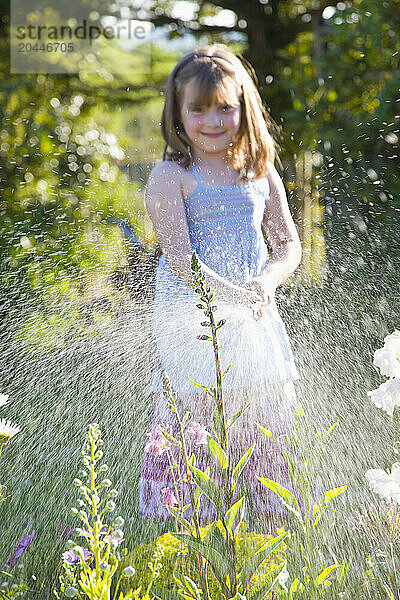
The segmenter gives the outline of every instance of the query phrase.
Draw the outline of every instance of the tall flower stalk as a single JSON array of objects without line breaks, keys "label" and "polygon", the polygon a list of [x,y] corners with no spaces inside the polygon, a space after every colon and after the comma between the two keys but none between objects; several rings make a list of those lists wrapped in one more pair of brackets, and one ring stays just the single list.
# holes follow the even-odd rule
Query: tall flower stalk
[{"label": "tall flower stalk", "polygon": [[[193,565],[199,569],[201,589],[186,575],[176,577],[181,597],[194,600],[209,600],[207,566],[212,572],[220,586],[220,598],[226,600],[251,598],[255,600],[266,597],[277,581],[285,563],[271,569],[269,575],[269,584],[253,590],[252,580],[262,563],[279,545],[285,537],[286,532],[269,540],[253,555],[248,557],[246,564],[239,570],[236,552],[237,535],[245,513],[245,494],[236,495],[238,483],[245,467],[251,457],[254,450],[255,443],[245,452],[236,465],[232,464],[231,454],[229,450],[229,434],[235,423],[249,407],[250,402],[235,414],[230,422],[226,420],[223,391],[223,379],[230,367],[223,371],[220,360],[218,340],[218,330],[225,325],[225,320],[216,321],[214,313],[217,307],[213,305],[214,296],[207,284],[198,259],[194,251],[191,264],[196,293],[200,296],[201,303],[197,304],[198,308],[203,311],[208,320],[201,325],[210,329],[210,335],[200,335],[199,339],[212,342],[216,377],[216,385],[209,388],[190,380],[216,403],[213,416],[214,436],[207,435],[207,442],[210,458],[215,461],[222,485],[210,478],[209,469],[203,471],[195,465],[195,455],[187,451],[185,425],[190,417],[187,413],[181,420],[176,403],[177,397],[170,384],[168,377],[164,376],[164,392],[177,423],[178,439],[165,430],[162,431],[167,440],[179,450],[184,464],[185,480],[188,484],[190,504],[185,507],[182,502],[178,508],[167,506],[169,511],[181,525],[181,530],[173,534],[179,539],[186,543],[190,551],[194,553]],[[215,508],[216,518],[202,539],[200,536],[199,515],[200,505],[199,500],[200,494],[204,494]],[[193,517],[190,522],[184,514],[190,505],[192,509]]]},{"label": "tall flower stalk", "polygon": [[[62,554],[63,572],[60,578],[62,595],[67,598],[84,597],[90,600],[110,600],[112,583],[120,560],[127,552],[119,550],[124,538],[122,528],[124,520],[121,516],[110,518],[116,507],[115,500],[118,494],[116,489],[110,489],[113,483],[107,478],[97,481],[108,469],[107,465],[101,462],[103,457],[101,432],[98,424],[90,424],[88,428],[87,439],[82,451],[83,469],[80,473],[81,478],[75,478],[74,483],[82,495],[77,501],[79,508],[75,507],[71,510],[81,521],[83,527],[76,527],[75,532],[83,540],[79,543],[69,540],[69,549]],[[121,577],[130,576],[134,573],[133,567],[126,567],[116,583],[113,600],[117,598]],[[133,589],[125,596],[120,594],[119,599],[138,597],[133,595]]]}]

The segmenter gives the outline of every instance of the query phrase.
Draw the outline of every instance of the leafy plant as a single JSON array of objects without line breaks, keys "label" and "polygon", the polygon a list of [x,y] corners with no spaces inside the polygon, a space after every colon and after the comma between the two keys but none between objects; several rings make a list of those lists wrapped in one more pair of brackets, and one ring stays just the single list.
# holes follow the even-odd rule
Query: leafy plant
[{"label": "leafy plant", "polygon": [[[166,532],[151,543],[138,545],[121,560],[120,569],[126,564],[147,565],[151,560],[157,548],[162,552],[162,563],[158,580],[152,584],[151,591],[157,597],[170,597],[175,599],[179,598],[178,584],[174,577],[177,572],[184,573],[192,579],[198,588],[202,588],[198,567],[193,565],[193,559],[189,557],[190,549],[187,544],[183,543],[176,538],[173,532]],[[255,553],[270,540],[272,536],[248,530],[246,524],[242,523],[237,532],[236,539],[236,551],[237,565],[239,572],[244,566],[249,557]],[[252,579],[252,585],[259,587],[263,586],[268,588],[274,579],[273,575],[277,568],[287,561],[288,548],[283,541],[262,563]],[[151,581],[151,574],[147,568],[137,568],[135,574],[129,582],[135,588],[147,589]],[[215,577],[209,572],[208,589],[211,598],[217,598],[220,594],[220,585]],[[200,527],[200,538],[204,539],[212,524]],[[277,597],[282,597],[277,594],[283,592],[283,586],[275,586]],[[282,571],[282,584],[286,576],[286,572]],[[122,590],[125,585],[123,581],[121,584]],[[217,527],[223,528],[220,522]]]},{"label": "leafy plant", "polygon": [[345,561],[327,564],[324,554],[324,537],[321,533],[320,526],[325,512],[332,501],[346,491],[347,486],[338,487],[319,494],[318,500],[315,500],[319,486],[318,476],[322,459],[336,427],[337,422],[322,434],[319,429],[310,440],[306,434],[309,426],[300,403],[295,412],[292,432],[280,439],[259,424],[259,428],[279,446],[287,462],[289,477],[295,488],[299,491],[300,499],[280,484],[267,478],[258,477],[262,484],[275,493],[288,513],[290,533],[286,541],[289,548],[288,569],[292,579],[289,595],[290,599],[299,597],[311,600],[323,598],[328,588],[335,582],[335,592],[342,591],[348,566]]}]

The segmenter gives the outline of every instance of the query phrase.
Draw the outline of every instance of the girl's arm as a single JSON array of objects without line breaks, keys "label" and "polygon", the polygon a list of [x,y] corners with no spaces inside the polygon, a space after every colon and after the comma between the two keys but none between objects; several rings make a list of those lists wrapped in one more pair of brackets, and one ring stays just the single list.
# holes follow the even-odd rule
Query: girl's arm
[{"label": "girl's arm", "polygon": [[[181,181],[180,167],[172,161],[164,161],[153,168],[150,174],[146,189],[146,207],[152,222],[160,245],[170,267],[174,274],[190,286],[195,287],[191,270],[192,250],[187,223]],[[232,284],[200,261],[208,284],[216,296],[226,301],[248,306],[253,302],[253,306],[261,302],[261,298],[257,292]]]},{"label": "girl's arm", "polygon": [[291,275],[300,263],[302,252],[300,240],[289,209],[285,188],[281,178],[273,165],[269,163],[268,179],[270,188],[270,197],[264,213],[263,225],[272,253],[267,265],[261,274],[248,283],[248,287],[262,294],[267,303],[273,299],[275,289]]}]

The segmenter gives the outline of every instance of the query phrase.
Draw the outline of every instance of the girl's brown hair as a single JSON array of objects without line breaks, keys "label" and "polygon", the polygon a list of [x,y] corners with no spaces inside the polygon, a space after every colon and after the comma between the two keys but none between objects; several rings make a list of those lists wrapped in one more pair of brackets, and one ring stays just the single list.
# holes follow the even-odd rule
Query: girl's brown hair
[{"label": "girl's brown hair", "polygon": [[183,90],[188,81],[193,79],[194,97],[201,106],[209,106],[216,95],[218,101],[226,102],[228,93],[227,80],[234,85],[241,104],[241,124],[238,132],[228,149],[228,158],[233,168],[239,171],[241,178],[247,178],[250,172],[256,177],[261,177],[267,174],[268,170],[267,162],[274,164],[277,153],[278,145],[269,132],[278,133],[278,128],[264,107],[257,89],[257,78],[253,68],[242,56],[238,57],[224,44],[213,44],[196,49],[180,59],[170,74],[165,88],[165,100],[161,121],[162,134],[166,143],[162,160],[178,161],[187,170],[192,164],[190,143],[183,128],[180,115],[180,110],[183,100]]}]

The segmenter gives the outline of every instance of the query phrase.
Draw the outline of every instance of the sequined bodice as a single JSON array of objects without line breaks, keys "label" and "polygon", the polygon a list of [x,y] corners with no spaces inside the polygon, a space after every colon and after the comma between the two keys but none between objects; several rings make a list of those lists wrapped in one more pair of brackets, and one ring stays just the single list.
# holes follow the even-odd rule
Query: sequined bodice
[{"label": "sequined bodice", "polygon": [[185,198],[185,208],[192,247],[203,261],[221,276],[238,285],[245,285],[250,278],[259,274],[266,264],[268,253],[262,230],[262,224],[265,208],[269,198],[269,184],[266,177],[250,180],[242,185],[214,186],[204,186],[195,165],[192,165],[192,171],[198,182],[197,189]]}]

